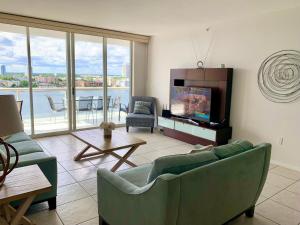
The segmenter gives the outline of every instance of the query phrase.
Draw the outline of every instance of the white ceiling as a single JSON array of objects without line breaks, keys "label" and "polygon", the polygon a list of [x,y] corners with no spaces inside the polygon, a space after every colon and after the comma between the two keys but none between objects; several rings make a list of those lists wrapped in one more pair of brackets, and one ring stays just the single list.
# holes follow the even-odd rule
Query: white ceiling
[{"label": "white ceiling", "polygon": [[262,13],[300,6],[300,0],[146,0],[50,0],[0,0],[0,11],[10,13],[48,19],[79,24],[123,31],[141,34],[153,35],[174,29],[190,27],[208,26],[213,23]]}]

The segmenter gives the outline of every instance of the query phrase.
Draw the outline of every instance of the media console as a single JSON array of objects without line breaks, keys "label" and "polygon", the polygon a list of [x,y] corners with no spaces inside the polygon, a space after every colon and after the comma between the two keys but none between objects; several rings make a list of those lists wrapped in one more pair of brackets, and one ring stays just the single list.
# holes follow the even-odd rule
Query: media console
[{"label": "media console", "polygon": [[216,146],[218,145],[227,144],[229,139],[231,138],[232,132],[232,127],[216,127],[214,128],[210,127],[198,125],[190,124],[190,123],[178,120],[175,118],[170,118],[158,117],[158,127],[162,127],[164,135],[186,142],[192,144],[196,144],[209,145],[211,144]]},{"label": "media console", "polygon": [[165,135],[191,144],[214,145],[219,145],[226,144],[232,135],[232,129],[229,125],[231,102],[231,97],[233,73],[233,68],[204,68],[202,69],[171,69],[170,84],[170,91],[174,87],[200,87],[213,88],[217,90],[219,99],[216,106],[217,114],[213,122],[215,122],[213,126],[207,123],[202,123],[196,124],[190,121],[181,119],[175,116],[169,118],[163,117],[158,117],[158,126],[162,128]]}]

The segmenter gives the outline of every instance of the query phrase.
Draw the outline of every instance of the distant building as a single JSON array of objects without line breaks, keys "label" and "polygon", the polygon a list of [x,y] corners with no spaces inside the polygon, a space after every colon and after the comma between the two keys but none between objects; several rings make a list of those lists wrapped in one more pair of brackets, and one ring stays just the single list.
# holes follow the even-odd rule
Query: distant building
[{"label": "distant building", "polygon": [[35,81],[39,83],[52,84],[58,83],[57,82],[58,79],[56,77],[50,76],[45,76],[47,77],[43,76],[37,76],[39,77],[35,77]]},{"label": "distant building", "polygon": [[122,77],[130,77],[131,71],[131,69],[129,64],[123,64],[122,67]]},{"label": "distant building", "polygon": [[101,87],[103,85],[102,81],[98,80],[90,81],[80,80],[76,80],[75,83],[76,87]]},{"label": "distant building", "polygon": [[6,73],[6,66],[5,65],[1,65],[1,75],[5,75]]}]

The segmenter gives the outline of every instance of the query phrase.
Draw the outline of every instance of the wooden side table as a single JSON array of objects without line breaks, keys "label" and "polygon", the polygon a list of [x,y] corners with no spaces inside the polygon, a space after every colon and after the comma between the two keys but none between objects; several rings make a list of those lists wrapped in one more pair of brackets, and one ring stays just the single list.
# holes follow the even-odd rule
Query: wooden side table
[{"label": "wooden side table", "polygon": [[[30,166],[22,167],[13,170],[11,174],[7,176],[6,180],[4,184],[0,189],[0,224],[7,225],[33,225],[33,223],[27,218],[24,215],[30,206],[36,196],[42,193],[50,191],[52,186],[37,165]],[[12,207],[10,203],[17,200],[21,200],[22,204],[18,208],[17,210]]]}]

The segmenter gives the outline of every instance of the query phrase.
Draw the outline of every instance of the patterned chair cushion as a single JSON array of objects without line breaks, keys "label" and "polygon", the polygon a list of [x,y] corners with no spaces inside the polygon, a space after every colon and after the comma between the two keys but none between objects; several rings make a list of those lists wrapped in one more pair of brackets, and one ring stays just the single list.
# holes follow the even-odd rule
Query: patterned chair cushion
[{"label": "patterned chair cushion", "polygon": [[155,120],[155,116],[154,115],[150,115],[140,114],[129,113],[127,117],[126,118],[126,124],[127,126],[140,127],[153,127],[154,125]]},{"label": "patterned chair cushion", "polygon": [[137,114],[143,114],[150,115],[151,113],[150,108],[151,110],[151,104],[153,103],[149,102],[141,101],[136,101],[134,107],[134,112],[132,113]]}]

